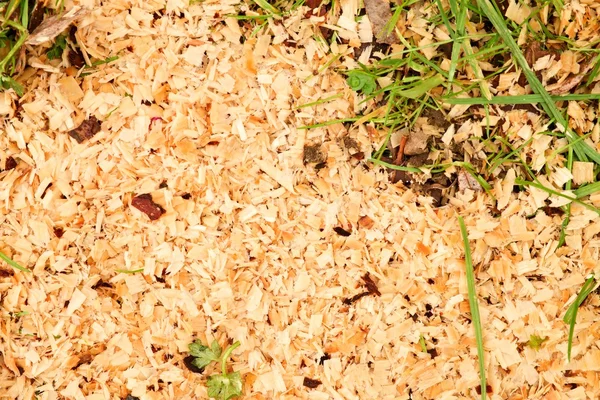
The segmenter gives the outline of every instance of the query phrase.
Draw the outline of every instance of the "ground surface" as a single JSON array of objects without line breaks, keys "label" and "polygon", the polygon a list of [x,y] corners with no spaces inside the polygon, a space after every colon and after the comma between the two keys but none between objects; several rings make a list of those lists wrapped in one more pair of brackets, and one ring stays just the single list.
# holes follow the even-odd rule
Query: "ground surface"
[{"label": "ground surface", "polygon": [[[271,21],[252,38],[253,24],[223,16],[240,13],[240,1],[205,1],[191,6],[182,1],[89,1],[78,3],[94,10],[78,23],[77,39],[89,58],[102,59],[119,54],[118,60],[96,67],[84,78],[63,67],[69,62],[33,57],[25,74],[26,93],[19,101],[13,93],[0,93],[4,120],[0,137],[0,158],[7,171],[0,173],[0,249],[33,273],[3,268],[0,280],[0,397],[10,399],[123,399],[129,394],[144,399],[206,399],[205,376],[188,371],[183,362],[190,341],[242,342],[233,355],[233,368],[243,373],[245,399],[474,399],[480,390],[476,348],[467,299],[464,252],[456,215],[464,215],[471,240],[484,337],[489,399],[596,399],[600,397],[597,299],[594,294],[579,310],[571,363],[567,362],[567,326],[561,318],[588,274],[598,267],[600,221],[594,211],[573,203],[565,246],[557,248],[563,217],[546,206],[547,193],[525,188],[513,191],[515,170],[507,168],[491,182],[493,198],[476,186],[453,191],[439,208],[426,193],[390,180],[388,171],[366,160],[387,135],[368,120],[309,129],[301,126],[367,114],[373,102],[364,104],[336,69],[356,67],[353,57],[357,34],[331,47],[314,37],[324,17],[305,17],[306,7],[277,22]],[[542,112],[495,109],[513,140],[530,139],[528,158],[547,165],[560,188],[562,170],[551,163]],[[446,137],[461,146],[484,129],[480,120],[462,119]],[[80,143],[67,133],[93,115],[101,122],[101,131]],[[570,2],[570,15],[599,20],[592,2]],[[339,15],[354,17],[359,4],[341,1],[341,12],[329,24],[351,28]],[[148,194],[157,205],[153,219],[133,205],[140,194]],[[581,121],[583,134],[593,130],[596,112],[591,106]],[[402,21],[414,23],[413,36],[429,29],[413,12]],[[517,78],[508,71],[497,83],[518,91]],[[418,125],[440,136],[447,130],[425,118]],[[355,302],[343,301],[363,292],[370,277],[377,288]],[[322,381],[315,389],[303,386],[304,377]],[[538,349],[529,343],[533,334],[546,339]],[[318,106],[297,107],[333,96],[339,96]],[[444,113],[463,114],[467,108],[446,107]],[[8,157],[18,162],[14,169],[8,169]]]}]

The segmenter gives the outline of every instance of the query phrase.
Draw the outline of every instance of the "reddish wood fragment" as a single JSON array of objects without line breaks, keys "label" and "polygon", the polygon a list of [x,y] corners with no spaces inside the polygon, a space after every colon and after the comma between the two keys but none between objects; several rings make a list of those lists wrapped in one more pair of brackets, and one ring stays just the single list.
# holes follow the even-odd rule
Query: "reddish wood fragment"
[{"label": "reddish wood fragment", "polygon": [[146,214],[151,220],[155,220],[161,217],[166,211],[158,204],[153,201],[150,194],[142,194],[137,196],[132,199],[131,205],[140,211]]},{"label": "reddish wood fragment", "polygon": [[364,216],[360,218],[358,222],[360,226],[366,229],[370,229],[373,227],[374,223],[374,222],[371,218],[367,216]]},{"label": "reddish wood fragment", "polygon": [[53,230],[56,237],[60,238],[64,235],[64,231],[63,229],[59,227],[55,227]]},{"label": "reddish wood fragment", "polygon": [[17,163],[15,159],[11,156],[9,156],[6,160],[4,170],[11,170],[16,168],[17,167]]},{"label": "reddish wood fragment", "polygon": [[69,135],[75,139],[78,143],[82,143],[86,140],[90,139],[101,130],[101,125],[97,118],[92,115],[88,120],[84,121],[80,126],[70,131]]}]

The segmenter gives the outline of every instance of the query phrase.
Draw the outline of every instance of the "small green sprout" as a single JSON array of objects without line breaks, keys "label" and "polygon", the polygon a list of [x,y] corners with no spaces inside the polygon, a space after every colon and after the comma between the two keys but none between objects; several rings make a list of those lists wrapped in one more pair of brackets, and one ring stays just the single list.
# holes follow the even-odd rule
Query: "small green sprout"
[{"label": "small green sprout", "polygon": [[235,342],[223,352],[217,341],[213,341],[210,347],[204,345],[198,340],[188,345],[190,354],[194,357],[192,364],[198,368],[203,369],[211,363],[220,361],[221,365],[221,374],[216,374],[209,376],[207,382],[208,394],[210,398],[214,398],[218,400],[227,400],[232,399],[241,395],[243,384],[241,375],[238,371],[227,373],[227,361],[234,349],[240,346],[240,342]]},{"label": "small green sprout", "polygon": [[377,85],[375,80],[375,76],[367,73],[361,70],[352,70],[347,72],[347,82],[351,89],[358,92],[360,90],[363,94],[368,95],[372,94],[376,89]]},{"label": "small green sprout", "polygon": [[534,350],[537,351],[541,348],[542,344],[550,338],[546,337],[543,338],[535,334],[532,334],[527,344],[530,347]]},{"label": "small green sprout", "polygon": [[66,37],[67,36],[63,34],[58,36],[57,36],[52,47],[48,50],[47,55],[48,59],[52,60],[61,58],[63,53],[67,46]]}]

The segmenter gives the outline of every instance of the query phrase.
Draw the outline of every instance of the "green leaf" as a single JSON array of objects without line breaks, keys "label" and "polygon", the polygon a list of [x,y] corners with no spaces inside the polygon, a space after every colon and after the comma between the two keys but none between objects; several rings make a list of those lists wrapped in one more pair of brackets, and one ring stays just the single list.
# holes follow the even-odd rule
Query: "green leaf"
[{"label": "green leaf", "polygon": [[228,374],[223,374],[213,375],[208,378],[207,383],[208,393],[209,397],[221,400],[228,400],[241,395],[242,393],[242,382],[240,372],[233,372]]},{"label": "green leaf", "polygon": [[65,35],[61,35],[57,36],[53,45],[48,51],[47,53],[48,59],[52,60],[61,58],[63,53],[66,48],[67,44]]},{"label": "green leaf", "polygon": [[533,334],[532,334],[527,344],[530,347],[534,350],[537,351],[540,349],[542,344],[550,338],[546,337],[543,338],[537,335]]},{"label": "green leaf", "polygon": [[204,345],[198,340],[188,345],[190,354],[195,357],[194,361],[192,363],[199,368],[204,368],[214,361],[219,361],[222,352],[220,347],[217,341],[213,341],[210,347]]},{"label": "green leaf", "polygon": [[0,85],[4,90],[8,90],[12,89],[16,92],[19,97],[23,95],[24,91],[24,87],[12,78],[8,76],[4,75],[0,75]]}]

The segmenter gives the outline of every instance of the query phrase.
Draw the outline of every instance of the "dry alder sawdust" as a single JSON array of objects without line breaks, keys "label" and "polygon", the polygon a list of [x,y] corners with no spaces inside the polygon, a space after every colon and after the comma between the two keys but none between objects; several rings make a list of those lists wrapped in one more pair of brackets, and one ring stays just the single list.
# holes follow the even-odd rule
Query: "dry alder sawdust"
[{"label": "dry alder sawdust", "polygon": [[[315,36],[326,16],[306,16],[303,8],[251,38],[245,22],[222,17],[239,12],[239,1],[206,1],[191,5],[181,0],[151,2],[111,0],[85,3],[93,11],[76,23],[82,58],[120,57],[81,76],[36,52],[21,78],[28,90],[22,99],[0,92],[1,130],[0,158],[5,168],[0,174],[0,250],[34,272],[30,274],[0,269],[2,316],[0,320],[0,394],[10,399],[93,399],[137,397],[145,399],[206,399],[204,379],[184,366],[189,342],[240,340],[231,365],[245,377],[244,399],[460,399],[476,397],[478,381],[473,334],[469,319],[462,246],[455,210],[466,216],[477,274],[491,399],[598,399],[597,295],[579,313],[572,363],[566,365],[566,329],[560,319],[565,307],[589,273],[598,268],[600,223],[596,214],[573,203],[566,246],[555,250],[562,217],[542,210],[562,200],[536,190],[513,191],[517,171],[508,167],[494,182],[496,201],[469,186],[451,196],[447,207],[435,208],[430,197],[389,181],[388,173],[351,155],[365,152],[368,157],[385,134],[367,123],[302,130],[299,126],[378,111],[369,103],[363,103],[330,64],[332,54],[343,54],[342,61],[352,65],[355,50],[374,28],[353,23],[358,12],[355,2],[345,1],[326,23],[343,40],[330,48]],[[536,172],[546,164],[551,172],[544,184],[559,184],[569,177],[547,151],[551,141],[557,149],[565,143],[544,134],[544,119],[533,110],[495,107],[493,120],[518,146],[532,137],[526,151]],[[469,138],[484,135],[481,119],[463,117],[470,106],[453,106],[445,110],[450,126],[429,127],[447,147],[459,146],[471,157],[479,153]],[[565,19],[558,22],[557,33],[585,41],[598,36],[598,7],[594,1],[567,2]],[[539,61],[537,68],[548,90],[568,86],[581,63],[568,54]],[[401,18],[399,30],[416,42],[435,39],[427,24],[428,7],[418,2]],[[577,103],[569,107],[576,128],[598,140],[593,110]],[[77,143],[68,134],[91,115],[103,123],[93,139]],[[526,93],[515,70],[500,74],[495,90],[505,95]],[[129,207],[141,192],[165,210],[156,221]],[[304,148],[318,142],[327,164],[319,169],[304,165]],[[381,293],[344,305],[366,275]],[[548,338],[537,352],[526,345],[533,334]],[[295,106],[342,94],[324,104],[296,110]],[[423,352],[418,340],[422,334],[429,352]],[[336,226],[352,232],[347,236],[337,234]],[[600,196],[592,195],[589,202],[600,206]],[[144,270],[133,275],[117,270]],[[352,143],[353,154],[342,143]]]}]

